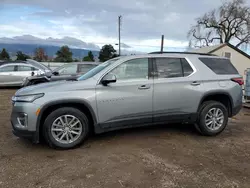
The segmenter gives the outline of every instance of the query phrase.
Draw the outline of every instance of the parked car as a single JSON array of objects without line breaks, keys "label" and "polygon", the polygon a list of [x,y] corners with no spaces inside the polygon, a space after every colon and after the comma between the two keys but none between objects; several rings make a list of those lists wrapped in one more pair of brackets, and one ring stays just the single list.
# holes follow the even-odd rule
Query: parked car
[{"label": "parked car", "polygon": [[13,104],[11,119],[14,134],[20,137],[26,137],[31,139],[36,143],[43,137],[48,144],[52,147],[67,149],[77,146],[86,140],[91,130],[97,133],[101,133],[118,129],[160,124],[175,123],[195,124],[197,129],[202,135],[215,136],[224,130],[228,122],[228,118],[234,116],[240,111],[242,104],[242,87],[243,81],[242,77],[231,63],[229,59],[205,54],[175,53],[165,53],[163,54],[149,54],[137,56],[127,56],[115,58],[101,64],[74,81],[62,81],[32,86],[18,90],[12,98]]},{"label": "parked car", "polygon": [[30,76],[26,78],[23,82],[22,86],[25,87],[25,86],[34,85],[46,82],[50,82],[55,81],[72,79],[74,80],[76,79],[98,65],[99,65],[99,63],[89,62],[79,62],[75,63],[69,63],[59,67],[60,68],[57,68],[53,71],[46,73],[48,74],[34,76]]},{"label": "parked car", "polygon": [[11,62],[5,61],[0,63],[0,85],[1,87],[16,86],[21,86],[25,78],[32,75],[37,75],[45,73],[44,68],[39,65],[33,63],[28,60],[27,61],[15,62]]}]

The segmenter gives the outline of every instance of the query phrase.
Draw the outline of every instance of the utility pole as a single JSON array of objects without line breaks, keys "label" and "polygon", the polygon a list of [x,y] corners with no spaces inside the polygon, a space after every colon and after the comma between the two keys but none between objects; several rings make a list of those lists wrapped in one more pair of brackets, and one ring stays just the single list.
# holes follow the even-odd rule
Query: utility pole
[{"label": "utility pole", "polygon": [[118,18],[118,29],[119,41],[118,46],[119,44],[119,57],[121,54],[121,20],[122,16],[120,15]]},{"label": "utility pole", "polygon": [[162,35],[161,40],[161,53],[163,53],[164,40],[164,35]]}]

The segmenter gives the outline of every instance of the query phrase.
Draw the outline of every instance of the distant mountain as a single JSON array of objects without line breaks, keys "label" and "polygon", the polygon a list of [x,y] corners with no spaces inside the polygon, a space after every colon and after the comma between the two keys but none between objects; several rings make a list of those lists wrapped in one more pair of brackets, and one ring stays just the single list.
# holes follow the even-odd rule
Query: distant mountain
[{"label": "distant mountain", "polygon": [[[13,44],[1,43],[0,41],[0,49],[4,48],[7,50],[11,57],[15,56],[17,51],[21,51],[26,54],[30,56],[34,56],[34,52],[36,48],[41,47],[43,48],[48,56],[49,57],[55,57],[56,53],[60,48],[59,46],[48,45],[34,44],[19,44],[11,43]],[[87,55],[90,50],[85,49],[80,49],[70,48],[73,54],[73,58],[81,59],[85,56]],[[99,51],[93,50],[90,51],[92,51],[94,56],[96,57],[99,55]]]},{"label": "distant mountain", "polygon": [[95,50],[99,51],[100,47],[92,43],[87,43],[75,38],[71,37],[64,37],[60,39],[50,37],[46,39],[42,39],[31,35],[23,35],[21,36],[17,36],[12,38],[8,38],[6,37],[0,38],[0,43],[3,44],[28,44],[43,45],[56,46],[60,46],[67,45],[72,48],[87,49]]},{"label": "distant mountain", "polygon": [[[89,51],[91,50],[96,58],[98,57],[100,49],[99,46],[96,45],[92,43],[87,43],[75,38],[71,37],[64,37],[60,39],[56,38],[51,38],[51,37],[44,39],[32,36],[33,35],[24,35],[20,36],[16,36],[12,38],[4,37],[0,38],[0,50],[5,47],[8,52],[13,59],[16,54],[17,51],[21,51],[24,53],[30,55],[28,56],[33,56],[36,48],[41,47],[45,49],[47,55],[51,58],[55,57],[56,53],[60,48],[61,46],[65,45],[69,46],[73,54],[73,58],[81,59],[88,54]],[[122,53],[122,55],[139,54],[143,54],[143,52],[139,52],[134,50],[128,50],[132,47],[124,43],[121,43]]]}]

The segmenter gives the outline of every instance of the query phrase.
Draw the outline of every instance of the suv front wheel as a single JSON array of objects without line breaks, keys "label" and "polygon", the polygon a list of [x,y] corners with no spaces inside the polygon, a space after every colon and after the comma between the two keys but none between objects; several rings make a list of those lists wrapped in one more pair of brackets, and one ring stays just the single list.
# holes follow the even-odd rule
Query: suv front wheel
[{"label": "suv front wheel", "polygon": [[228,122],[228,111],[226,107],[221,103],[216,101],[206,101],[208,102],[204,102],[201,107],[199,112],[199,116],[197,124],[197,128],[202,135],[209,136],[214,136],[222,132],[225,128]]},{"label": "suv front wheel", "polygon": [[49,114],[45,121],[43,128],[43,131],[44,137],[47,142],[51,147],[55,148],[68,149],[73,148],[79,145],[87,138],[89,131],[89,123],[88,119],[84,113],[77,109],[69,107],[64,107],[56,110]]}]

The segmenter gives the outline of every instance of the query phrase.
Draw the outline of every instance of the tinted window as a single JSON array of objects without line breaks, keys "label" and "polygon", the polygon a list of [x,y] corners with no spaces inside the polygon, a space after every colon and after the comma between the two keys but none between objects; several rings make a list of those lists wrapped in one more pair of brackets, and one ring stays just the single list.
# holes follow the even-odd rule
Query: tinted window
[{"label": "tinted window", "polygon": [[217,74],[238,74],[238,72],[234,66],[232,64],[229,59],[212,58],[199,58],[202,62],[214,72]]},{"label": "tinted window", "polygon": [[183,71],[184,78],[186,76],[188,76],[193,73],[193,70],[189,63],[188,63],[186,59],[181,59]]},{"label": "tinted window", "polygon": [[94,68],[89,71],[85,74],[78,78],[78,80],[85,80],[90,78],[94,76],[107,67],[118,60],[120,59],[118,58],[113,58],[115,59],[111,59],[105,62],[100,64]]},{"label": "tinted window", "polygon": [[121,80],[136,79],[148,79],[148,59],[146,58],[142,58],[140,59],[135,59],[127,61],[121,64],[110,72],[114,74],[115,74],[117,78],[117,80]]},{"label": "tinted window", "polygon": [[87,72],[96,66],[96,65],[87,64],[85,65],[83,64],[79,64],[78,67],[78,72],[81,73],[86,73]]},{"label": "tinted window", "polygon": [[31,67],[32,71],[37,71],[40,70],[34,67]]},{"label": "tinted window", "polygon": [[0,67],[0,72],[11,72],[15,71],[15,65],[10,65],[8,66]]},{"label": "tinted window", "polygon": [[18,65],[18,71],[32,71],[32,67],[28,66],[22,66]]},{"label": "tinted window", "polygon": [[157,73],[158,78],[168,78],[179,77],[183,77],[182,67],[181,64],[181,60],[178,58],[156,58],[155,61],[156,65]]}]

